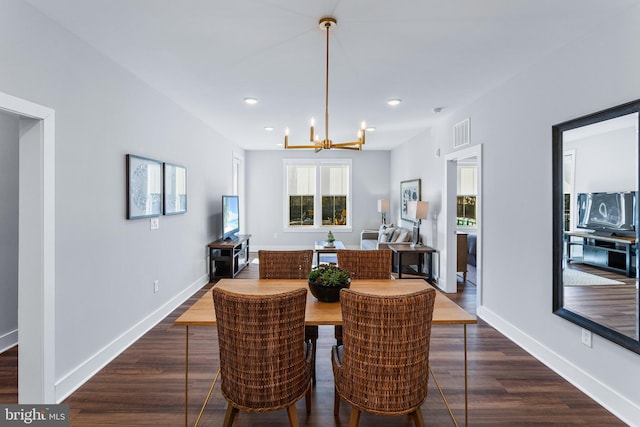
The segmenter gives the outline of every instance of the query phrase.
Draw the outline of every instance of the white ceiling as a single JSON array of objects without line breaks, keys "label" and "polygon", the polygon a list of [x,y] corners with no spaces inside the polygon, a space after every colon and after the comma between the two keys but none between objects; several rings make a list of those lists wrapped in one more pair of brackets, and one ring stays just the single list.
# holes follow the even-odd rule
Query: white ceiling
[{"label": "white ceiling", "polygon": [[[324,138],[325,34],[318,26],[319,18],[329,15],[339,20],[337,28],[331,31],[330,53],[329,136],[334,142],[352,141],[362,119],[378,130],[368,133],[365,149],[389,149],[425,130],[436,120],[467,103],[609,19],[640,3],[640,0],[232,0],[26,0],[48,16],[233,141],[247,149],[280,149],[285,127],[290,129],[290,144],[307,144],[309,118],[315,117],[320,136]],[[392,109],[384,101],[397,97],[404,101]],[[258,97],[259,103],[253,106],[243,104],[244,97]],[[274,126],[273,132],[264,131],[264,126]],[[437,106],[444,109],[437,115],[433,111]]]}]

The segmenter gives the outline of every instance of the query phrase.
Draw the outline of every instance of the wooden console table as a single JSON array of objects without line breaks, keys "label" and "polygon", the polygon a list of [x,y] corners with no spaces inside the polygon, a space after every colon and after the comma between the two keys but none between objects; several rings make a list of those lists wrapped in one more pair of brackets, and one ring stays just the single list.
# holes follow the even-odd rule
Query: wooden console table
[{"label": "wooden console table", "polygon": [[[637,242],[635,237],[620,236],[607,236],[584,232],[577,231],[573,232],[565,232],[565,236],[567,247],[567,260],[579,262],[616,272],[625,274],[628,278],[635,276],[635,263],[633,259],[635,255],[636,245]],[[572,258],[571,253],[572,246],[582,246],[583,252],[582,258]],[[581,240],[575,241],[571,240],[571,237],[576,237]]]},{"label": "wooden console table", "polygon": [[405,254],[418,254],[418,263],[417,267],[418,271],[408,271],[409,274],[424,276],[422,270],[425,254],[427,258],[426,264],[427,266],[427,273],[426,278],[429,283],[433,283],[433,254],[437,250],[425,245],[416,245],[413,247],[407,244],[389,244],[389,248],[397,255],[397,267],[398,279],[402,279],[402,256]]},{"label": "wooden console table", "polygon": [[251,234],[245,235],[237,235],[235,239],[229,240],[222,239],[212,242],[208,246],[209,252],[210,282],[218,278],[233,278],[249,263],[249,241]]}]

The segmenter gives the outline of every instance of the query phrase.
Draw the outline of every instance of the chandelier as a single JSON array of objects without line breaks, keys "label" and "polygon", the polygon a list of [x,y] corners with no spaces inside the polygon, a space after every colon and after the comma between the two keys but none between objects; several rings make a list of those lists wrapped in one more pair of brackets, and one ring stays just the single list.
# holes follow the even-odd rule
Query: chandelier
[{"label": "chandelier", "polygon": [[313,143],[308,145],[289,145],[289,129],[287,128],[285,132],[285,141],[284,145],[285,149],[313,149],[317,152],[323,149],[328,149],[335,148],[353,150],[362,150],[362,146],[365,142],[365,122],[361,122],[361,127],[357,134],[358,141],[335,143],[329,139],[329,126],[328,103],[329,79],[329,30],[337,26],[337,22],[335,18],[331,17],[322,17],[319,22],[319,27],[326,32],[326,62],[325,85],[325,136],[323,140],[318,139],[320,138],[315,133],[315,123],[313,117],[311,120],[310,133],[310,137],[309,141]]}]

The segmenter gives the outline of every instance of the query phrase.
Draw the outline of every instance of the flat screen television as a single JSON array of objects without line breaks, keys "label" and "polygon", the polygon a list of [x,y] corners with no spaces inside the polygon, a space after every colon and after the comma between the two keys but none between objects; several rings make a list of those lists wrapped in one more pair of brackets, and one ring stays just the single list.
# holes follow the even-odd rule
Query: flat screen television
[{"label": "flat screen television", "polygon": [[239,198],[235,195],[222,195],[222,221],[223,239],[228,240],[234,240],[240,229],[239,218]]},{"label": "flat screen television", "polygon": [[636,230],[636,219],[637,215],[636,202],[636,192],[611,192],[577,193],[578,219],[577,228],[594,230],[597,234],[612,235],[634,235]]}]

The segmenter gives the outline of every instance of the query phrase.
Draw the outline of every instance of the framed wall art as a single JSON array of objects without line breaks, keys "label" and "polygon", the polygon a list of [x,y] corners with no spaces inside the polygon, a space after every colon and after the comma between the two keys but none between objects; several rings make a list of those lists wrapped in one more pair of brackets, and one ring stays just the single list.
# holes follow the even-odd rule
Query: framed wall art
[{"label": "framed wall art", "polygon": [[126,210],[126,219],[135,219],[159,216],[162,214],[162,195],[163,191],[162,172],[162,162],[152,159],[137,156],[130,154],[126,154],[126,191],[127,197]]},{"label": "framed wall art", "polygon": [[415,180],[401,181],[401,194],[400,198],[401,208],[401,219],[407,221],[414,221],[414,218],[410,218],[408,214],[407,207],[407,202],[414,200],[417,201],[421,200],[421,179],[413,179]]},{"label": "framed wall art", "polygon": [[164,215],[173,215],[186,213],[187,209],[187,194],[186,171],[185,167],[169,163],[164,163],[164,202],[163,211]]}]

